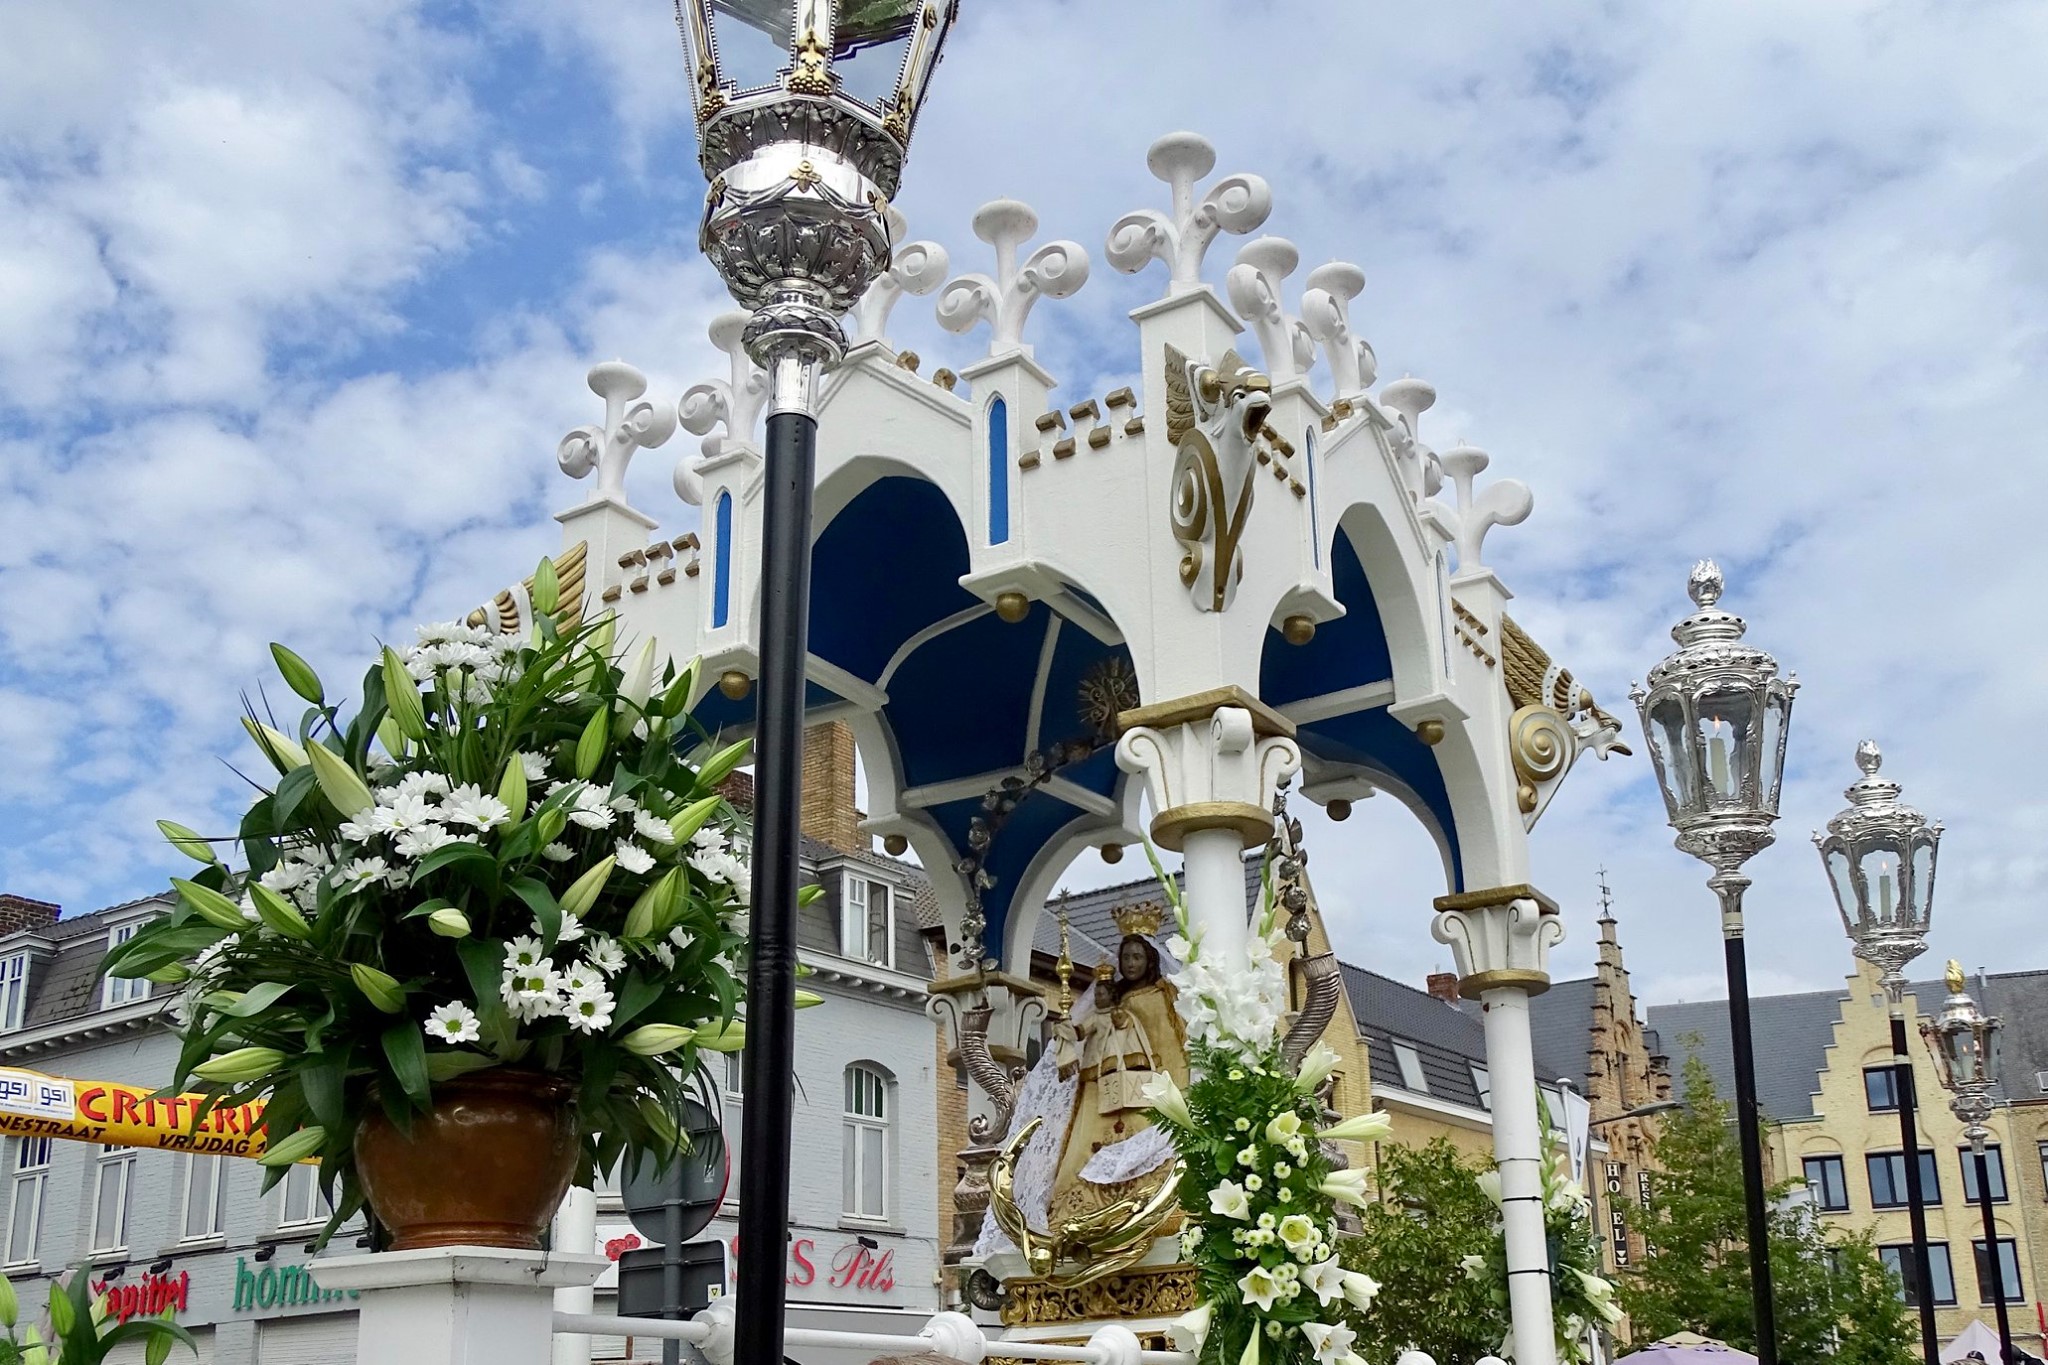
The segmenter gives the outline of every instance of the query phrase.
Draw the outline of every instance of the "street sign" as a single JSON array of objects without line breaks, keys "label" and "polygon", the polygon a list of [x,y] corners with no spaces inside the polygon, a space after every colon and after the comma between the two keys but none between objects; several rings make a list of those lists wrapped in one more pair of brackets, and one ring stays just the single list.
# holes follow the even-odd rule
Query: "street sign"
[{"label": "street sign", "polygon": [[673,1301],[664,1297],[664,1282],[669,1263],[667,1246],[626,1250],[619,1259],[617,1312],[624,1317],[683,1318],[702,1310],[723,1291],[727,1276],[727,1251],[723,1240],[715,1238],[680,1246],[674,1261],[679,1268],[678,1293]]},{"label": "street sign", "polygon": [[652,1158],[627,1159],[621,1191],[625,1209],[636,1229],[655,1243],[681,1245],[707,1228],[723,1200],[730,1175],[730,1159],[723,1133],[710,1111],[693,1098],[685,1101],[685,1130],[690,1146],[663,1171]]}]

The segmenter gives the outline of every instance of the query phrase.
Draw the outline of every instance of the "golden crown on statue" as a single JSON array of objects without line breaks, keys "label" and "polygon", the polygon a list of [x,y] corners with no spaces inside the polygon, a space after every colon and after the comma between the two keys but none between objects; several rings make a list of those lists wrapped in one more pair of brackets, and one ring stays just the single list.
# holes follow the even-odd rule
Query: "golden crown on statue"
[{"label": "golden crown on statue", "polygon": [[1163,920],[1163,908],[1155,902],[1144,902],[1136,905],[1120,907],[1112,912],[1112,918],[1119,932],[1125,936],[1154,937],[1157,933]]}]

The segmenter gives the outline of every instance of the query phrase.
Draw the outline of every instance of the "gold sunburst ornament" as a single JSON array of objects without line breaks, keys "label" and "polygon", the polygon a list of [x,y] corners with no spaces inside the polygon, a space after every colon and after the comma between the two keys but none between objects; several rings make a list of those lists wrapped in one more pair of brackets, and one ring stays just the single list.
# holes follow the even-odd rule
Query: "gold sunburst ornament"
[{"label": "gold sunburst ornament", "polygon": [[1136,677],[1129,658],[1121,653],[1102,660],[1087,670],[1078,686],[1078,707],[1081,717],[1099,737],[1115,734],[1119,714],[1139,706],[1140,694]]}]

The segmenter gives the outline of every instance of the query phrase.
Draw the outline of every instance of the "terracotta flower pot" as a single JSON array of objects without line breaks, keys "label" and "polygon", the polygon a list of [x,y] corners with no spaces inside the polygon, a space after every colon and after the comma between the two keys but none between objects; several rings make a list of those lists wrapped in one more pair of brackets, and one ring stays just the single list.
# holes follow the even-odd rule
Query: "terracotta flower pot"
[{"label": "terracotta flower pot", "polygon": [[415,1119],[410,1140],[393,1127],[380,1108],[373,1108],[353,1138],[357,1168],[368,1202],[392,1235],[391,1250],[457,1245],[537,1249],[573,1176],[579,1150],[569,1084],[556,1078],[517,1068],[493,1068],[435,1084],[433,1112]]}]

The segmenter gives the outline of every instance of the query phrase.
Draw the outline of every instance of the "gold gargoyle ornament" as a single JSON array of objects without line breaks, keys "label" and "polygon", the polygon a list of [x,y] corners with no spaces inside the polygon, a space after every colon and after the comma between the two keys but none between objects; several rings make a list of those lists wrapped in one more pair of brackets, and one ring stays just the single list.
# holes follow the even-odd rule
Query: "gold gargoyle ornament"
[{"label": "gold gargoyle ornament", "polygon": [[1199,610],[1220,613],[1229,607],[1244,571],[1241,539],[1253,504],[1258,463],[1257,442],[1271,409],[1271,382],[1230,351],[1213,367],[1166,347],[1167,438],[1177,451],[1171,483],[1171,530],[1182,552],[1178,576]]}]

